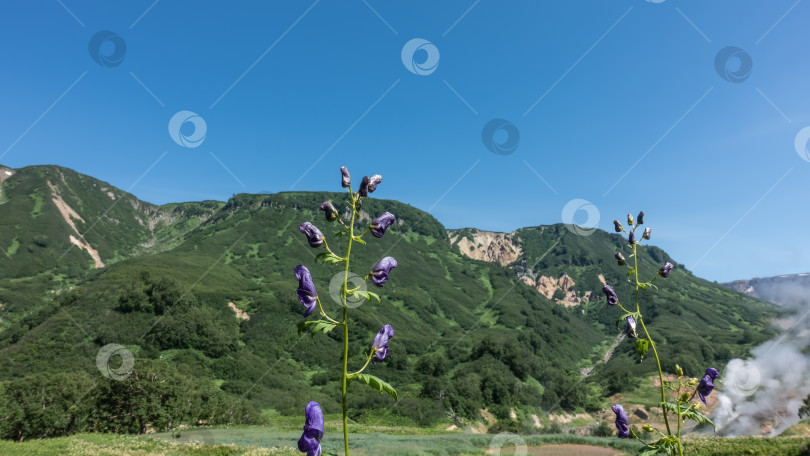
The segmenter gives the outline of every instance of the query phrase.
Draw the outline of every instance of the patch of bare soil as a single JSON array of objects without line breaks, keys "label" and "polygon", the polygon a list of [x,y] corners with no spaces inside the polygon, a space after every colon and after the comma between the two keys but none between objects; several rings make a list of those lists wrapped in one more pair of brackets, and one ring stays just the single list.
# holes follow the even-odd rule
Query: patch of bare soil
[{"label": "patch of bare soil", "polygon": [[[548,445],[527,447],[527,455],[554,456],[621,456],[623,453],[613,449],[587,445],[580,445],[567,444],[563,445]],[[513,448],[505,448],[500,450],[494,449],[487,450],[487,454],[514,455],[515,453]]]}]

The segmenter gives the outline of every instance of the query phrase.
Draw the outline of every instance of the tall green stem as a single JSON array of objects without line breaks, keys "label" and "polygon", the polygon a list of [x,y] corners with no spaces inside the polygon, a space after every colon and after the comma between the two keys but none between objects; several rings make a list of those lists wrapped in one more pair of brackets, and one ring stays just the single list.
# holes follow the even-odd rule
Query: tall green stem
[{"label": "tall green stem", "polygon": [[354,195],[352,194],[351,202],[352,206],[352,215],[349,227],[348,245],[345,259],[344,282],[342,292],[342,314],[343,336],[343,367],[341,387],[342,387],[342,413],[345,456],[349,456],[348,428],[347,409],[348,355],[348,348],[349,344],[348,336],[347,313],[347,303],[348,283],[349,265],[352,242],[354,238],[353,230],[356,211],[356,203]]},{"label": "tall green stem", "polygon": [[[632,247],[633,251],[634,267],[635,292],[636,306],[636,311],[639,316],[639,322],[652,349],[656,362],[659,376],[661,395],[661,400],[662,404],[666,402],[664,379],[659,357],[657,352],[655,344],[651,338],[640,313],[639,297],[640,285],[638,278],[638,267],[637,244],[633,243]],[[662,407],[664,419],[668,434],[671,435],[671,431],[668,419],[666,407]]]}]

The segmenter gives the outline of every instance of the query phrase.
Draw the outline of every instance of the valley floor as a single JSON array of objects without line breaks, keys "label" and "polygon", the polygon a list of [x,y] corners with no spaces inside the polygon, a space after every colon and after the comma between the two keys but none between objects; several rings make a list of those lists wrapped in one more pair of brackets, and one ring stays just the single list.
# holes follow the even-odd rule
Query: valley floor
[{"label": "valley floor", "polygon": [[[156,434],[149,436],[127,436],[104,434],[86,434],[18,443],[0,440],[0,454],[35,456],[77,455],[154,456],[207,456],[301,456],[294,446],[301,433],[259,426],[253,427],[190,429],[175,433]],[[389,433],[356,434],[352,436],[353,454],[397,456],[414,455],[483,455],[490,454],[513,455],[515,449],[508,443],[498,452],[497,436],[450,433],[426,435],[402,434],[388,429]],[[781,437],[777,438],[702,438],[689,440],[688,454],[701,456],[764,455],[796,456],[810,454],[810,437]],[[638,444],[613,438],[602,438],[567,435],[538,435],[518,437],[526,444],[527,454],[550,456],[610,456],[634,454]],[[323,442],[324,454],[333,454],[343,445],[339,435],[327,435]]]}]

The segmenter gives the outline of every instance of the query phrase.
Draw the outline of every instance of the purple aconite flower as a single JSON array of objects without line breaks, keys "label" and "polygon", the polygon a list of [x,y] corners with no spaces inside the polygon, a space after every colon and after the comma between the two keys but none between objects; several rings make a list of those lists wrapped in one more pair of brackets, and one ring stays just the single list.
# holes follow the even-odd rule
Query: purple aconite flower
[{"label": "purple aconite flower", "polygon": [[605,285],[602,290],[606,295],[607,296],[608,304],[614,306],[618,304],[618,297],[616,293],[609,285]]},{"label": "purple aconite flower", "polygon": [[642,211],[641,210],[637,217],[637,223],[638,225],[642,225],[644,222],[643,220],[644,216],[644,212]]},{"label": "purple aconite flower", "polygon": [[300,452],[305,453],[309,456],[321,456],[321,450],[320,442],[323,437],[324,431],[324,417],[321,407],[318,402],[312,401],[307,404],[305,411],[305,422],[302,435],[298,442],[298,448]]},{"label": "purple aconite flower", "polygon": [[614,224],[614,228],[617,233],[622,231],[623,229],[623,227],[618,220],[614,220],[613,222]]},{"label": "purple aconite flower", "polygon": [[372,221],[370,225],[370,230],[373,236],[380,238],[384,235],[387,229],[395,220],[395,216],[388,212],[384,212],[384,213]]},{"label": "purple aconite flower", "polygon": [[642,236],[644,240],[645,239],[649,240],[651,237],[651,229],[650,227],[646,227],[644,231]]},{"label": "purple aconite flower", "polygon": [[317,302],[317,292],[310,272],[304,265],[297,265],[294,271],[296,277],[299,281],[299,286],[297,290],[297,296],[302,305],[306,307],[307,309],[303,316],[306,317],[310,315],[314,310]]},{"label": "purple aconite flower", "polygon": [[374,338],[372,348],[377,361],[382,361],[388,356],[388,340],[394,336],[394,330],[392,326],[386,323],[381,329]]},{"label": "purple aconite flower", "polygon": [[397,263],[395,259],[389,256],[382,259],[375,265],[370,273],[372,283],[381,288],[388,279],[390,270],[397,267]]},{"label": "purple aconite flower", "polygon": [[322,204],[319,209],[325,212],[325,217],[328,222],[334,222],[338,217],[338,212],[332,203],[327,201]]},{"label": "purple aconite flower", "polygon": [[714,387],[713,381],[718,377],[718,371],[714,368],[707,368],[704,377],[700,381],[697,388],[698,395],[703,403],[707,404],[706,397],[713,391]]},{"label": "purple aconite flower", "polygon": [[373,193],[376,189],[378,184],[382,182],[382,176],[380,175],[373,175],[369,178],[368,185],[368,191],[369,193]]},{"label": "purple aconite flower", "polygon": [[343,188],[347,188],[351,186],[351,177],[348,170],[345,166],[340,167],[341,175],[341,184]]},{"label": "purple aconite flower", "polygon": [[625,411],[621,405],[616,404],[612,406],[612,410],[616,415],[615,425],[618,431],[618,438],[626,438],[630,436],[629,420],[627,415]]},{"label": "purple aconite flower", "polygon": [[629,244],[632,245],[637,243],[636,238],[634,232],[631,231],[629,234],[628,241]]},{"label": "purple aconite flower", "polygon": [[626,319],[627,326],[625,331],[626,335],[630,338],[636,338],[637,336],[636,330],[637,326],[636,322],[633,316],[628,316]]},{"label": "purple aconite flower", "polygon": [[304,222],[299,226],[299,231],[303,233],[307,236],[310,247],[316,248],[322,245],[324,240],[324,237],[320,230],[311,223],[309,222]]},{"label": "purple aconite flower", "polygon": [[669,275],[674,266],[671,262],[666,262],[664,266],[662,266],[658,273],[660,275],[664,277],[664,278],[668,278]]},{"label": "purple aconite flower", "polygon": [[626,260],[623,256],[622,254],[617,252],[615,255],[615,257],[617,261],[619,266],[622,266],[626,264]]}]

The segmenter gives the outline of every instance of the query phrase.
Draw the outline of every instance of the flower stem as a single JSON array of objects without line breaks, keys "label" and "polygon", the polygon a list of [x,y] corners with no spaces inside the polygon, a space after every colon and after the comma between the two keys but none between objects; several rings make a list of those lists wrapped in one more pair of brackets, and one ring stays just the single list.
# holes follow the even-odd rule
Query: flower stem
[{"label": "flower stem", "polygon": [[[655,344],[651,338],[642,318],[640,312],[639,298],[640,284],[638,278],[638,267],[637,244],[633,244],[634,273],[635,287],[636,311],[639,315],[639,322],[641,326],[653,352],[656,362],[659,376],[661,395],[661,400],[662,404],[666,402],[666,400],[663,373],[661,367],[659,356],[657,352]],[[672,435],[668,419],[666,408],[662,406],[664,420],[667,430],[668,435]]]},{"label": "flower stem", "polygon": [[343,427],[345,456],[349,456],[348,428],[347,409],[347,402],[348,364],[348,350],[349,342],[348,338],[347,311],[347,304],[349,264],[352,242],[354,238],[353,232],[356,209],[356,202],[354,194],[349,190],[352,200],[352,215],[349,227],[348,245],[345,259],[344,280],[342,291],[342,312],[343,336],[343,366],[341,386],[342,392],[342,413]]}]

